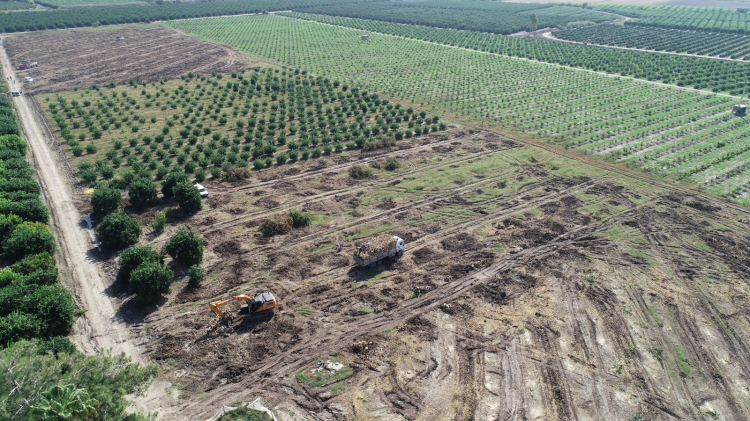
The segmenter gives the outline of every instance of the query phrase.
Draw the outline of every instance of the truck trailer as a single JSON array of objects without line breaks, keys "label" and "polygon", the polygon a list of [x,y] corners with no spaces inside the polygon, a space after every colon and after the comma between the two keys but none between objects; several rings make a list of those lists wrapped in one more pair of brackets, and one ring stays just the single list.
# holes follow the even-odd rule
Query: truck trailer
[{"label": "truck trailer", "polygon": [[357,246],[357,249],[354,254],[354,259],[357,265],[361,267],[369,267],[381,263],[382,260],[395,257],[401,257],[405,249],[405,244],[404,240],[396,236],[386,234],[382,234],[368,239]]}]

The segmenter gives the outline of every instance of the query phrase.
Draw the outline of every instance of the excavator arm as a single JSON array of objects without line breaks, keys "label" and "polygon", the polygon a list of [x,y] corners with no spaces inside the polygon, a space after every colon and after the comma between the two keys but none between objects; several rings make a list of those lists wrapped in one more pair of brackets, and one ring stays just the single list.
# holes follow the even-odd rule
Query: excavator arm
[{"label": "excavator arm", "polygon": [[216,313],[217,318],[223,318],[227,315],[220,308],[230,304],[235,303],[241,301],[247,302],[252,300],[253,298],[243,294],[244,295],[239,295],[225,300],[217,301],[209,303],[209,307]]}]

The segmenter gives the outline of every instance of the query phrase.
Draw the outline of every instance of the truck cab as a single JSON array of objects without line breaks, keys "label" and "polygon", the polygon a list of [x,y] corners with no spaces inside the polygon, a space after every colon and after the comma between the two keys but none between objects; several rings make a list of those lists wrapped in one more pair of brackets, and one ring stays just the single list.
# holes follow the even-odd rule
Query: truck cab
[{"label": "truck cab", "polygon": [[399,237],[395,236],[394,237],[395,241],[396,239],[396,252],[398,257],[402,256],[405,249],[405,244],[404,240]]}]

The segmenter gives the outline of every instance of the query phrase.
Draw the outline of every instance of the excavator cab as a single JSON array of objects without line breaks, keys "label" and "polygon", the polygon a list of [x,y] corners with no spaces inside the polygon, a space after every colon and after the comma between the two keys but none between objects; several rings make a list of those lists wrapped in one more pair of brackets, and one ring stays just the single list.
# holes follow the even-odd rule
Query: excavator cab
[{"label": "excavator cab", "polygon": [[254,296],[253,299],[247,302],[247,305],[243,305],[241,308],[240,313],[256,313],[265,311],[276,307],[276,301],[273,295],[269,292],[265,292]]},{"label": "excavator cab", "polygon": [[277,304],[275,297],[269,292],[265,292],[252,297],[245,295],[240,295],[224,300],[209,303],[209,307],[216,313],[216,316],[224,321],[231,327],[232,321],[232,316],[229,312],[222,311],[222,307],[234,303],[243,302],[240,310],[240,314],[248,314],[252,315],[276,308]]}]

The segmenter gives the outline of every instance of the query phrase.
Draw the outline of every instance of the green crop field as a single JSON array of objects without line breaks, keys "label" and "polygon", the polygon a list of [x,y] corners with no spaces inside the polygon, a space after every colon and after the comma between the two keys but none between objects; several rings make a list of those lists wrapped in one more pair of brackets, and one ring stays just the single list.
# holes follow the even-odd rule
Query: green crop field
[{"label": "green crop field", "polygon": [[146,0],[44,0],[41,2],[36,2],[48,7],[58,8],[59,7],[82,6],[105,5],[117,5],[125,3],[146,3]]},{"label": "green crop field", "polygon": [[[242,0],[224,0],[220,1],[170,2],[156,3],[142,6],[118,5],[114,1],[110,7],[85,7],[44,11],[22,11],[0,14],[0,31],[9,33],[53,29],[85,27],[182,19],[215,16],[260,13],[264,10],[288,10],[299,7],[315,5],[320,3],[333,6],[338,2],[344,2],[348,0],[254,0],[250,2]],[[56,8],[54,3],[42,3]],[[107,4],[112,0],[101,0]]]},{"label": "green crop field", "polygon": [[34,8],[37,6],[33,3],[28,2],[6,1],[2,1],[0,4],[0,11],[17,10]]},{"label": "green crop field", "polygon": [[419,25],[506,34],[532,29],[530,17],[532,12],[537,18],[536,28],[553,27],[563,27],[572,22],[602,22],[615,19],[613,15],[591,11],[576,7],[567,7],[544,4],[534,4],[476,1],[432,0],[426,2],[391,2],[375,1],[348,3],[340,3],[333,7],[326,5],[317,5],[306,7],[297,7],[292,10],[308,13],[314,13]]},{"label": "green crop field", "polygon": [[595,5],[598,10],[624,15],[637,19],[628,21],[625,25],[639,25],[678,29],[686,29],[738,33],[746,33],[750,28],[746,9],[729,10],[724,8],[698,7],[664,6],[603,5]]},{"label": "green crop field", "polygon": [[588,27],[557,31],[553,34],[556,38],[572,41],[596,44],[661,51],[704,55],[717,57],[741,59],[750,59],[750,36],[702,31],[691,31],[640,26],[602,25]]},{"label": "green crop field", "polygon": [[160,179],[173,169],[182,169],[201,182],[209,173],[214,177],[227,177],[231,168],[252,166],[258,169],[361,148],[367,150],[390,145],[402,139],[446,129],[439,117],[383,100],[376,95],[322,77],[312,78],[299,72],[260,69],[250,73],[235,73],[230,77],[185,75],[181,80],[139,84],[134,81],[128,86],[100,87],[62,93],[42,101],[49,120],[56,122],[58,137],[64,141],[68,158],[79,168],[79,178],[91,184],[98,179],[113,180],[123,190],[137,174]]},{"label": "green crop field", "polygon": [[[615,50],[610,48],[596,47],[566,43],[556,41],[504,36],[468,31],[464,31],[372,21],[367,21],[367,27],[372,31],[505,55],[530,59],[616,74],[700,89],[709,89],[715,92],[728,92],[739,95],[741,90],[736,81],[750,79],[750,64],[723,60],[649,53],[649,52]],[[355,19],[296,13],[280,13],[287,16],[354,28],[361,27],[362,21]]]},{"label": "green crop field", "polygon": [[362,41],[357,30],[274,16],[263,16],[175,22],[168,24],[193,35],[230,44],[251,55],[342,80],[351,85],[371,89],[446,113],[507,127],[553,140],[591,153],[608,155],[611,159],[628,161],[659,174],[693,181],[719,194],[747,203],[745,187],[750,177],[746,164],[750,146],[748,124],[730,114],[733,99],[542,64],[385,35],[371,34],[369,41]]}]

